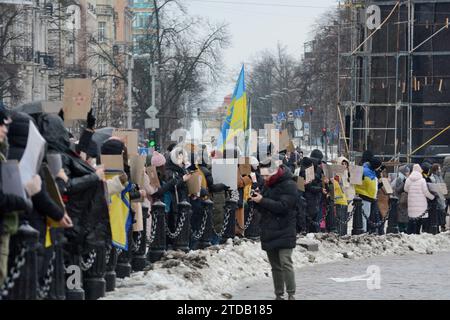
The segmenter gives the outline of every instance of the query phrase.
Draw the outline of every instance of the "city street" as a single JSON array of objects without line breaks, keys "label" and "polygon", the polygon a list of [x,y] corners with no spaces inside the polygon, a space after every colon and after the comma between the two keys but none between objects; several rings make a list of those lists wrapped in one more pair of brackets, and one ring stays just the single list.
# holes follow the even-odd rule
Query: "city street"
[{"label": "city street", "polygon": [[[324,299],[339,300],[379,300],[407,299],[420,300],[449,299],[450,269],[450,251],[431,254],[412,254],[397,256],[388,256],[376,257],[363,260],[347,260],[339,262],[312,266],[306,266],[296,271],[296,279],[297,289],[296,298],[300,300],[320,300]],[[244,283],[239,291],[233,294],[233,299],[242,300],[273,300],[273,285],[270,277],[260,281],[251,283]],[[380,266],[381,286],[379,290],[369,290],[366,281],[337,282],[329,278],[349,278],[366,274],[366,269],[372,265]]]}]

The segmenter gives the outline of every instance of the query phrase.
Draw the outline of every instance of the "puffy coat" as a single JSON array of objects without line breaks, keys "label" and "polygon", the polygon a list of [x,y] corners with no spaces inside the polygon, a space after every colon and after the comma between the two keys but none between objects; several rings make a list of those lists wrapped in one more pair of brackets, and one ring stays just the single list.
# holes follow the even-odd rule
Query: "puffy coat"
[{"label": "puffy coat", "polygon": [[293,179],[292,173],[286,166],[282,165],[279,170],[283,170],[282,174],[272,186],[265,186],[262,192],[263,197],[260,203],[256,204],[256,208],[261,214],[261,244],[263,250],[282,249],[288,249],[295,248],[296,244],[296,216],[297,186]]},{"label": "puffy coat", "polygon": [[[428,206],[427,202],[427,198],[433,201],[434,197],[429,191],[426,182],[422,175],[420,165],[414,165],[413,171],[409,177],[406,180],[404,188],[408,195],[408,216],[411,218],[416,218],[422,215],[426,211]],[[424,217],[425,218],[429,217],[427,213]]]}]

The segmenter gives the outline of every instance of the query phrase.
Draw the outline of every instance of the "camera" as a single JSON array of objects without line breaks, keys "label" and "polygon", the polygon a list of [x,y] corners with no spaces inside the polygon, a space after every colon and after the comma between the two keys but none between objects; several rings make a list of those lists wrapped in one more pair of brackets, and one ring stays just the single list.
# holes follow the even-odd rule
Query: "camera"
[{"label": "camera", "polygon": [[250,192],[251,197],[256,197],[256,195],[257,195],[255,190],[251,190],[251,194]]}]

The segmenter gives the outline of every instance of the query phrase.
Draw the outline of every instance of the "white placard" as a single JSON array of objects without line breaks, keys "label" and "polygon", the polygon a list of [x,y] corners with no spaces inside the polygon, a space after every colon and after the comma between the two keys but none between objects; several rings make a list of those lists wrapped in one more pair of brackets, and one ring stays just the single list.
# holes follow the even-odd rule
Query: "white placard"
[{"label": "white placard", "polygon": [[23,184],[21,180],[21,176],[17,160],[9,160],[2,163],[1,168],[1,174],[3,190],[4,193],[11,194],[18,196],[24,199],[27,199],[25,191]]},{"label": "white placard", "polygon": [[350,180],[350,184],[355,185],[362,185],[363,172],[363,168],[362,166],[350,165],[349,168]]},{"label": "white placard", "polygon": [[215,184],[222,183],[228,187],[233,190],[237,190],[237,177],[238,163],[238,159],[228,158],[230,159],[212,159],[212,172],[213,180]]},{"label": "white placard", "polygon": [[312,164],[310,167],[305,170],[305,184],[309,184],[310,183],[314,180],[315,176],[314,166]]},{"label": "white placard", "polygon": [[30,120],[29,126],[29,130],[28,134],[27,143],[24,153],[20,161],[19,166],[22,182],[24,184],[31,180],[38,172],[43,159],[44,153],[44,149],[46,141],[42,136],[32,121]]}]

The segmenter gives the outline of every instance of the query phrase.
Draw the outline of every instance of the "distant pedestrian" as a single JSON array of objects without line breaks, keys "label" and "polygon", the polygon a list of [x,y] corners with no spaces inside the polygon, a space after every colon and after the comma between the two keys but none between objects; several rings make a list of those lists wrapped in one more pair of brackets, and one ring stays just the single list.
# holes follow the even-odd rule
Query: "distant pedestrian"
[{"label": "distant pedestrian", "polygon": [[410,175],[406,180],[404,189],[408,194],[408,213],[409,219],[408,230],[408,234],[420,234],[420,228],[424,222],[421,220],[428,218],[428,213],[427,211],[428,207],[427,198],[433,201],[434,197],[429,191],[425,179],[422,175],[422,170],[420,165],[416,164],[413,167],[413,171]]}]

